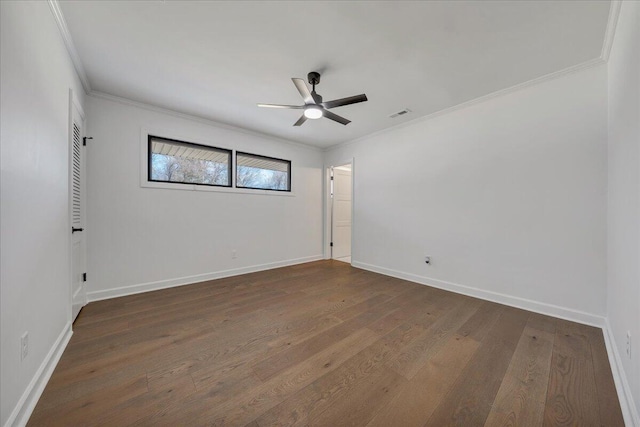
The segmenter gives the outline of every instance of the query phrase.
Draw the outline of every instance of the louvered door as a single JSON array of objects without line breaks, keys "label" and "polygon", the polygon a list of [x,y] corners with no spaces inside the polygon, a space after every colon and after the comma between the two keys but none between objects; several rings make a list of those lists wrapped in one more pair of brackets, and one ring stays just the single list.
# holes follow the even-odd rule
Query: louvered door
[{"label": "louvered door", "polygon": [[85,191],[85,156],[83,142],[84,119],[81,112],[74,102],[72,102],[72,113],[70,142],[71,146],[70,171],[70,203],[72,246],[71,260],[72,276],[71,292],[72,308],[72,322],[76,318],[81,309],[86,303],[86,288],[85,284],[86,272]]}]

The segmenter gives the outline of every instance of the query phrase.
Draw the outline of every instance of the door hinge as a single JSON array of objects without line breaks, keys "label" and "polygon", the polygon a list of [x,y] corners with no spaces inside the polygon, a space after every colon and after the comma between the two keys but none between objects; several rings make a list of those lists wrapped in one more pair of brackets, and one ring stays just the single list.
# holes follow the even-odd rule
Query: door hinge
[{"label": "door hinge", "polygon": [[331,175],[330,180],[332,180],[333,182],[334,178],[333,175],[332,177]]},{"label": "door hinge", "polygon": [[82,278],[83,278],[83,282],[86,282],[87,280],[87,273],[83,273]]},{"label": "door hinge", "polygon": [[333,245],[333,242],[330,242],[330,247],[333,247],[334,243]]},{"label": "door hinge", "polygon": [[92,137],[85,137],[87,136],[83,137],[83,146],[86,146],[87,140],[91,140],[94,138]]}]

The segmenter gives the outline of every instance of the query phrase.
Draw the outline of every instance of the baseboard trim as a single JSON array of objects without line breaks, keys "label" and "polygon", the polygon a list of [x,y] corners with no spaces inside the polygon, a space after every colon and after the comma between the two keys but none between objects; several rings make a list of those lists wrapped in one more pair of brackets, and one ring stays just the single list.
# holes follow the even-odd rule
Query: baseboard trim
[{"label": "baseboard trim", "polygon": [[15,407],[5,424],[4,427],[19,426],[25,426],[29,419],[52,374],[66,347],[73,333],[71,327],[72,323],[68,321],[51,348]]},{"label": "baseboard trim", "polygon": [[629,384],[623,368],[622,360],[618,350],[610,324],[607,318],[603,330],[604,338],[609,360],[621,408],[626,426],[631,427],[640,427],[640,416],[638,410],[635,405]]},{"label": "baseboard trim", "polygon": [[183,277],[159,281],[120,287],[107,290],[91,292],[88,293],[88,302],[91,302],[125,296],[163,289],[180,286],[211,280],[278,268],[320,260],[324,258],[322,254],[318,255],[287,260],[238,268]]},{"label": "baseboard trim", "polygon": [[605,319],[604,317],[568,308],[517,297],[454,283],[408,273],[360,262],[354,261],[351,266],[378,273],[461,294],[506,305],[534,312],[601,328],[605,325]]}]

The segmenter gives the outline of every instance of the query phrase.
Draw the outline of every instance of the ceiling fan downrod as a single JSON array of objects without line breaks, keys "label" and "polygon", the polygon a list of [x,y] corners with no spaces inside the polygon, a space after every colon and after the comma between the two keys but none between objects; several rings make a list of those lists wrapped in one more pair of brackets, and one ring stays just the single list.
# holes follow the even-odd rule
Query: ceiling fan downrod
[{"label": "ceiling fan downrod", "polygon": [[320,84],[320,74],[317,72],[311,72],[309,73],[308,74],[308,81],[312,86],[314,92],[316,84]]}]

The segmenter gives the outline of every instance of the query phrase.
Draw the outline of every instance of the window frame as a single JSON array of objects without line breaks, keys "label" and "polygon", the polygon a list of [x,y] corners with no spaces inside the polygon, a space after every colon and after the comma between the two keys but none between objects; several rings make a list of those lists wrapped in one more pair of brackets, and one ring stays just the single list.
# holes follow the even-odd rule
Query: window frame
[{"label": "window frame", "polygon": [[[148,135],[157,136],[161,138],[179,141],[194,141],[193,144],[216,148],[219,139],[226,137],[213,131],[214,135],[204,136],[200,133],[178,131],[161,126],[140,126],[138,151],[139,179],[138,184],[140,188],[159,190],[169,190],[240,194],[264,197],[296,197],[296,183],[292,178],[290,192],[274,190],[235,188],[235,155],[232,156],[232,187],[186,184],[162,181],[148,181],[148,171],[149,167],[148,160]],[[235,149],[226,145],[219,148],[235,153]],[[293,161],[290,174],[293,174]]]},{"label": "window frame", "polygon": [[[292,161],[284,159],[268,156],[251,153],[237,150],[234,150],[235,155],[234,158],[234,167],[235,171],[234,178],[234,188],[241,190],[246,190],[265,191],[283,193],[292,193]],[[287,189],[283,190],[279,189],[239,186],[237,180],[238,182],[238,155],[244,155],[263,159],[272,160],[285,163],[288,165],[288,172]]]},{"label": "window frame", "polygon": [[[147,138],[146,152],[147,170],[146,179],[148,183],[161,184],[173,184],[181,186],[197,186],[223,188],[233,188],[233,150],[185,141],[172,138],[163,137],[148,133]],[[221,151],[228,153],[228,184],[211,184],[191,182],[169,181],[152,179],[152,141],[153,139],[170,142],[177,143],[181,145],[192,146],[198,148]]]}]

